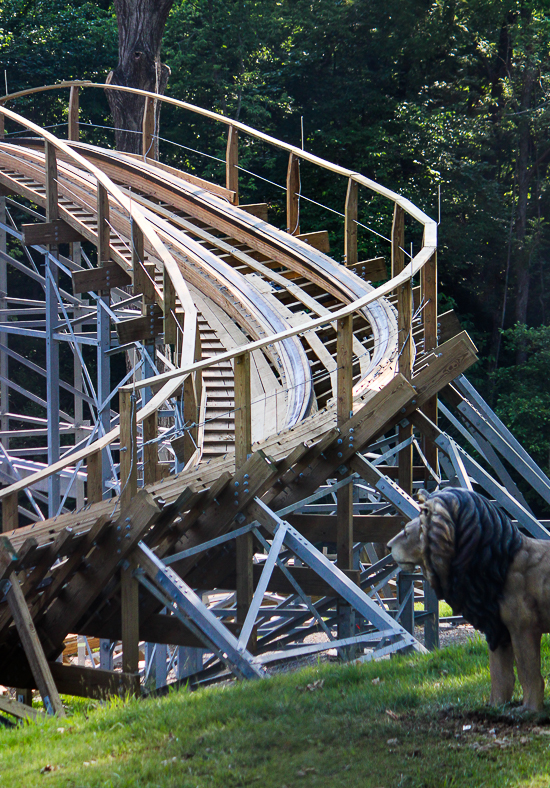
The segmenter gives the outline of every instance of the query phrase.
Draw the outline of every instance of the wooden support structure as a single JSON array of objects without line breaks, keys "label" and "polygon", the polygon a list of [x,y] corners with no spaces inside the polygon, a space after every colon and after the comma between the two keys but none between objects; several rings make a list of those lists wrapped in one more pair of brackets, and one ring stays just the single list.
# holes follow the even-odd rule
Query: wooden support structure
[{"label": "wooden support structure", "polygon": [[123,287],[131,284],[132,280],[131,276],[119,265],[112,260],[97,268],[86,269],[74,272],[73,277],[73,292],[76,294],[94,291],[108,292],[113,288]]},{"label": "wooden support structure", "polygon": [[65,715],[59,694],[37,633],[16,573],[14,571],[10,578],[10,587],[7,593],[7,600],[33,676],[42,697],[47,714]]},{"label": "wooden support structure", "polygon": [[[400,286],[397,293],[399,352],[398,367],[399,371],[407,380],[411,380],[412,372],[413,346],[412,331],[412,281],[410,280]],[[403,209],[396,203],[394,210],[394,216],[392,230],[392,277],[396,276],[404,270],[405,266],[404,240],[405,216]],[[412,479],[413,453],[412,444],[403,448],[399,454],[399,483],[402,489],[410,495],[412,491]],[[399,443],[408,439],[412,436],[412,428],[411,424],[399,425]]]},{"label": "wooden support structure", "polygon": [[62,243],[71,243],[84,240],[82,234],[62,219],[55,219],[51,221],[29,224],[22,224],[23,242],[28,245],[36,245],[40,244],[57,246]]},{"label": "wooden support structure", "polygon": [[345,235],[344,242],[344,256],[346,265],[350,266],[356,264],[358,260],[357,231],[358,201],[358,183],[350,177],[348,183],[345,206],[345,226],[344,231]]},{"label": "wooden support structure", "polygon": [[78,141],[79,137],[79,87],[73,85],[70,89],[69,107],[68,114],[68,139],[71,141]]},{"label": "wooden support structure", "polygon": [[21,720],[30,720],[34,721],[43,717],[43,712],[37,709],[32,708],[28,703],[23,703],[18,700],[14,700],[4,696],[0,696],[0,713],[5,713]]},{"label": "wooden support structure", "polygon": [[354,265],[349,266],[358,276],[367,281],[378,282],[387,280],[387,270],[385,258],[381,257],[377,257],[369,260],[359,262]]},{"label": "wooden support structure", "polygon": [[153,342],[163,331],[165,327],[165,323],[163,311],[156,303],[145,303],[143,317],[138,317],[123,321],[117,324],[117,333],[121,344],[126,344],[137,341],[144,341]]},{"label": "wooden support structure", "polygon": [[300,205],[299,201],[300,187],[300,169],[299,158],[292,152],[289,157],[287,172],[286,193],[287,223],[287,232],[293,235],[300,235]]},{"label": "wooden support structure", "polygon": [[46,141],[45,146],[46,204],[46,222],[50,223],[59,219],[58,195],[58,185],[57,160],[55,147],[50,143]]},{"label": "wooden support structure", "polygon": [[302,233],[294,237],[305,242],[309,245],[325,254],[330,254],[330,244],[328,231],[324,230],[307,233]]},{"label": "wooden support structure", "polygon": [[228,130],[228,134],[226,150],[226,188],[234,193],[233,200],[233,205],[239,205],[239,185],[238,162],[238,131],[233,125],[229,125]]}]

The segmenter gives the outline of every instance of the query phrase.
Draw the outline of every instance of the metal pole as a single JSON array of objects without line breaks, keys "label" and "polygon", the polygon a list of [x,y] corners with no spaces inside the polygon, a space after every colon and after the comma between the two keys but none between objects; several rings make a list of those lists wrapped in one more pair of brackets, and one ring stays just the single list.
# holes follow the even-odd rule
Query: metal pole
[{"label": "metal pole", "polygon": [[[54,338],[54,332],[59,321],[59,309],[56,288],[58,281],[58,269],[52,259],[57,253],[57,246],[49,245],[45,261],[46,335],[46,371],[48,408],[47,413],[48,447],[47,460],[49,466],[59,459],[60,436],[59,425],[60,398],[59,377],[59,344]],[[46,203],[46,221],[51,222],[58,219],[57,163],[55,147],[45,141]],[[60,503],[60,478],[58,474],[53,474],[48,479],[48,517],[53,517],[57,514]]]}]

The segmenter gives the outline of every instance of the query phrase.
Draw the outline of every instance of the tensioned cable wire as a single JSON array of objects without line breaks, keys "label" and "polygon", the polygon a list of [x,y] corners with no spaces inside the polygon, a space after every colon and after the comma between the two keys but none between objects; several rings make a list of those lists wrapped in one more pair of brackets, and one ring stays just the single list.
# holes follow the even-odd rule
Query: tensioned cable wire
[{"label": "tensioned cable wire", "polygon": [[[66,122],[61,122],[59,123],[40,127],[47,130],[48,129],[57,128],[62,126],[66,126],[69,124]],[[4,137],[11,136],[18,134],[31,133],[29,129],[21,129],[23,130],[12,132],[8,132],[4,134]]]},{"label": "tensioned cable wire", "polygon": [[246,173],[261,180],[282,190],[286,192],[286,186],[281,186],[283,185],[277,183],[270,180],[239,165],[235,165],[237,169]]},{"label": "tensioned cable wire", "polygon": [[168,143],[197,154],[216,161],[225,165],[226,163],[225,159],[220,158],[195,149],[190,147],[173,141],[162,137],[158,135],[152,135],[157,139]]}]

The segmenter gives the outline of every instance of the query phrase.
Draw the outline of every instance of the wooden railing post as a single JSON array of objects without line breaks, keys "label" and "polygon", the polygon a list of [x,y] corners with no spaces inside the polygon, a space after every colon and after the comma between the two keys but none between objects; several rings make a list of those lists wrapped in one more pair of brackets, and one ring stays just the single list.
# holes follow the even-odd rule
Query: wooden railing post
[{"label": "wooden railing post", "polygon": [[11,531],[17,528],[19,523],[18,516],[18,493],[13,493],[6,496],[2,501],[2,531],[4,532]]},{"label": "wooden railing post", "polygon": [[[432,256],[425,264],[421,272],[421,295],[423,303],[422,317],[424,330],[424,352],[428,353],[436,348],[438,343],[437,324],[437,251]],[[438,474],[438,451],[436,445],[423,436],[423,451],[427,461],[433,470]],[[423,405],[422,412],[437,426],[438,414],[438,398],[436,394]],[[426,482],[431,477],[426,471]]]},{"label": "wooden railing post", "polygon": [[299,159],[294,153],[290,153],[287,171],[287,189],[286,193],[287,215],[287,232],[293,235],[300,235],[299,199],[300,185],[300,178]]},{"label": "wooden railing post", "polygon": [[228,135],[226,151],[226,188],[234,192],[233,205],[239,205],[239,189],[238,166],[238,131],[234,126],[230,125],[228,129]]},{"label": "wooden railing post", "polygon": [[175,315],[176,305],[176,294],[174,285],[165,267],[163,271],[164,327],[164,344],[176,345],[178,328]]},{"label": "wooden railing post", "polygon": [[184,381],[183,390],[183,411],[184,421],[186,426],[183,437],[183,463],[187,464],[196,451],[197,447],[198,429],[198,415],[200,402],[200,398],[198,398],[195,383],[195,379],[193,374],[189,374]]},{"label": "wooden railing post", "polygon": [[[202,373],[200,370],[188,375],[184,383],[183,392],[183,409],[184,421],[187,426],[182,439],[177,439],[178,442],[182,442],[183,448],[183,461],[186,465],[199,448],[199,433],[200,411],[202,392]],[[199,361],[202,355],[201,348],[201,340],[199,331],[198,318],[196,319],[194,361]]]},{"label": "wooden railing post", "polygon": [[140,694],[139,666],[139,587],[138,582],[133,575],[135,564],[130,560],[125,562],[121,570],[121,629],[123,654],[122,659],[122,672],[133,674],[135,678],[134,695]]},{"label": "wooden railing post", "polygon": [[[398,347],[399,351],[398,370],[406,379],[410,380],[412,376],[412,282],[409,280],[398,288],[397,297],[398,323]],[[404,239],[404,211],[396,202],[395,206],[392,233],[392,277],[396,276],[402,272],[405,266]],[[398,482],[402,489],[410,495],[412,491],[413,457],[412,444],[399,451],[398,468]],[[399,443],[412,437],[412,425],[399,426]]]},{"label": "wooden railing post", "polygon": [[147,265],[144,261],[144,239],[142,230],[135,221],[131,221],[132,261],[132,274],[134,290],[134,294],[143,294],[144,303],[154,303],[155,295],[154,283],[151,277],[147,271]]},{"label": "wooden railing post", "polygon": [[358,261],[357,236],[358,195],[358,183],[349,177],[345,207],[345,262],[347,266],[356,264]]},{"label": "wooden railing post", "polygon": [[[353,315],[337,320],[337,425],[341,426],[348,421],[352,412],[353,400],[352,392],[353,380]],[[337,490],[337,564],[340,569],[353,569],[353,486],[349,484]]]},{"label": "wooden railing post", "polygon": [[[251,452],[252,443],[251,426],[251,390],[250,367],[250,354],[246,353],[235,357],[234,362],[235,420],[235,465],[236,471],[243,466]],[[243,625],[254,594],[253,575],[253,561],[254,545],[252,532],[236,538],[236,586],[237,608],[237,623]]]},{"label": "wooden railing post", "polygon": [[155,143],[155,108],[156,101],[148,96],[145,100],[142,125],[142,154],[144,159],[148,158],[157,159],[156,150],[157,146]]},{"label": "wooden railing post", "polygon": [[78,141],[79,137],[79,86],[72,86],[70,89],[69,108],[68,115],[68,139],[72,141]]},{"label": "wooden railing post", "polygon": [[120,474],[121,496],[120,504],[122,512],[128,507],[137,493],[137,451],[136,394],[122,389],[119,392],[120,434]]}]

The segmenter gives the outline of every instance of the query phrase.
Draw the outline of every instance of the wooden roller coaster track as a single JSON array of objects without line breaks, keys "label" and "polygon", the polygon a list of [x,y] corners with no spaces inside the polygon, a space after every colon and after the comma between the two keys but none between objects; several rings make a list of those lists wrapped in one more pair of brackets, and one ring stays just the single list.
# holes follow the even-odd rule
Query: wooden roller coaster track
[{"label": "wooden roller coaster track", "polygon": [[[159,687],[176,678],[209,681],[231,672],[239,677],[262,677],[271,663],[335,648],[342,657],[367,659],[422,646],[414,636],[414,623],[424,625],[426,646],[437,644],[437,602],[421,577],[401,574],[381,547],[419,509],[411,496],[415,485],[478,483],[530,532],[546,536],[546,527],[533,515],[505,464],[511,465],[549,502],[550,483],[461,375],[476,359],[475,348],[452,314],[437,315],[436,223],[409,201],[365,177],[215,113],[143,90],[142,157],[85,143],[79,129],[79,90],[124,88],[73,81],[0,98],[0,421],[2,540],[0,556],[0,682],[19,689],[21,703],[0,700],[0,711],[28,717],[28,688],[39,688],[48,711],[63,713],[58,692],[92,695]],[[158,106],[161,102],[228,127],[224,185],[151,158],[158,141]],[[239,193],[239,144],[246,136],[288,154],[285,229],[269,223],[268,204],[242,204]],[[343,265],[331,258],[327,232],[300,233],[301,161],[346,179]],[[358,260],[359,189],[374,193],[393,206],[390,279],[383,259]],[[70,89],[67,141],[5,106],[36,92]],[[459,414],[443,413],[474,445],[483,460],[478,463],[438,427],[438,392]],[[405,252],[405,235],[422,239],[417,254]],[[89,644],[99,647],[99,668]]]}]

